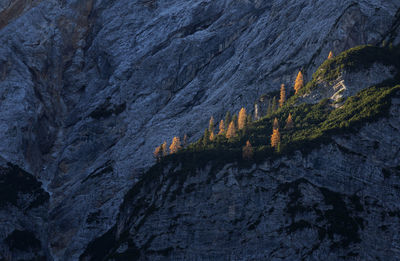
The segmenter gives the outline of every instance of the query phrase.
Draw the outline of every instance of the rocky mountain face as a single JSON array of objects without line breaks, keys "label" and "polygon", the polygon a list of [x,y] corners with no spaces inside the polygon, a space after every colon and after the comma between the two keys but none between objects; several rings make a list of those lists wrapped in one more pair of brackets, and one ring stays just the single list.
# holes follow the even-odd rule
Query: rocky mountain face
[{"label": "rocky mountain face", "polygon": [[[115,226],[119,208],[127,191],[153,162],[151,153],[155,146],[173,137],[187,133],[191,140],[198,138],[212,114],[218,120],[227,110],[236,111],[243,106],[250,109],[260,95],[279,88],[280,82],[291,86],[298,69],[303,69],[307,78],[326,58],[330,50],[337,53],[359,44],[400,43],[400,2],[396,0],[332,1],[241,1],[231,0],[221,1],[91,0],[7,0],[0,3],[0,155],[4,160],[1,179],[10,182],[9,175],[21,172],[29,188],[16,186],[18,199],[26,195],[28,203],[39,197],[40,204],[25,205],[9,202],[1,205],[0,258],[6,260],[39,258],[45,255],[47,260],[77,260],[85,250],[88,243]],[[316,162],[313,170],[299,168],[298,182],[294,181],[294,173],[279,179],[258,168],[254,172],[266,179],[260,184],[278,192],[278,186],[283,185],[277,199],[289,203],[291,193],[300,193],[299,203],[304,205],[310,218],[303,218],[307,230],[299,229],[295,233],[310,235],[319,229],[308,226],[313,216],[330,215],[329,208],[346,205],[351,220],[368,214],[369,223],[383,209],[397,210],[388,192],[380,192],[377,202],[365,198],[354,189],[361,187],[358,176],[363,170],[356,170],[351,182],[355,188],[336,187],[338,175],[324,181],[313,176],[321,168]],[[240,207],[257,192],[253,191],[248,195],[239,197],[228,217],[238,221],[232,227],[220,228],[217,223],[209,226],[221,229],[221,234],[199,229],[200,234],[177,236],[173,247],[177,247],[184,238],[190,242],[200,242],[198,238],[209,238],[186,252],[164,250],[156,244],[169,235],[156,235],[142,251],[156,251],[190,258],[240,224],[265,219],[247,216]],[[320,149],[328,152],[320,161],[339,162],[334,171],[340,174],[341,168],[356,167],[356,157],[334,144]],[[364,224],[347,243],[376,250],[377,255],[384,254],[375,237],[360,245],[357,239],[369,236],[365,229],[375,229],[374,224]],[[321,243],[313,253],[322,253],[338,240],[328,227],[335,222],[328,218],[325,225],[318,223],[326,233],[321,236]],[[373,182],[381,162],[374,159],[369,165],[361,164],[356,168],[371,167],[365,180],[372,183],[364,189],[372,197],[378,193],[378,183]],[[385,165],[389,175],[380,181],[384,188],[397,184],[395,172],[397,164],[388,160]],[[397,215],[385,217],[388,227],[380,244],[387,247]],[[281,226],[279,203],[268,215],[276,219],[264,231],[272,231]],[[258,248],[249,236],[248,251],[232,248],[232,255],[249,256]],[[379,155],[366,148],[362,152],[355,144],[347,150],[359,153],[368,158]],[[239,176],[233,165],[228,176],[223,172],[217,181]],[[21,247],[15,243],[21,237],[31,238],[32,245]],[[140,248],[148,238],[139,233],[133,244]],[[286,167],[292,170],[306,158],[300,155]],[[329,202],[330,193],[339,193],[343,202]],[[293,244],[302,254],[301,245],[294,238],[281,244]],[[279,243],[262,235],[260,241],[273,246]],[[265,256],[280,257],[283,251],[276,245],[276,254],[265,252]],[[186,203],[189,208],[175,211],[171,217],[185,212],[193,205]],[[349,138],[364,144],[362,134]],[[390,154],[389,147],[381,145],[382,155]],[[222,199],[228,195],[222,189],[220,196],[217,188],[215,196]],[[270,201],[272,195],[266,192],[258,196]],[[242,231],[234,231],[230,238],[234,241]],[[364,210],[357,210],[357,199],[361,200]],[[307,209],[315,202],[319,212]],[[199,176],[199,189],[207,171]],[[254,206],[252,213],[259,213],[261,205]],[[206,196],[209,188],[197,192]],[[386,124],[380,128],[387,131],[391,126]],[[379,68],[390,75],[390,68]],[[251,231],[257,234],[259,223]],[[348,181],[349,177],[343,176],[342,184]],[[257,184],[247,184],[246,191]],[[353,193],[357,197],[352,205]],[[223,252],[209,253],[218,256]],[[118,226],[125,229],[120,220]],[[344,247],[338,246],[338,254]],[[120,219],[130,215],[121,214]]]},{"label": "rocky mountain face", "polygon": [[324,145],[308,154],[297,153],[293,156],[270,160],[246,169],[240,168],[235,164],[229,164],[218,170],[212,164],[191,172],[183,172],[178,165],[171,165],[134,186],[123,204],[117,224],[109,231],[90,245],[80,260],[146,260],[191,260],[399,260],[400,239],[398,234],[400,214],[400,135],[400,91],[392,101],[389,117],[364,126],[357,134],[334,137],[334,143]]}]

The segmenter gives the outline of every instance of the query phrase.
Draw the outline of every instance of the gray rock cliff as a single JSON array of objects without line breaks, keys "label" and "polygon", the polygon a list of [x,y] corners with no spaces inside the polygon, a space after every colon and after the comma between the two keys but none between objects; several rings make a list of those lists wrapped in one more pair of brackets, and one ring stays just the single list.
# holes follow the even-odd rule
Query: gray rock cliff
[{"label": "gray rock cliff", "polygon": [[[170,1],[142,0],[43,0],[39,1],[9,0],[0,2],[0,154],[5,161],[31,174],[42,182],[42,189],[50,195],[47,212],[41,214],[45,220],[41,233],[29,229],[41,243],[40,250],[50,260],[76,260],[84,251],[88,243],[114,226],[119,207],[127,190],[140,178],[142,172],[153,164],[152,150],[165,140],[170,141],[173,136],[188,134],[190,140],[198,139],[211,114],[218,120],[228,109],[235,113],[242,105],[250,109],[260,95],[279,88],[280,82],[291,86],[298,69],[303,69],[307,78],[326,58],[330,49],[337,53],[359,44],[379,44],[384,41],[400,43],[400,2],[396,0],[330,1],[261,1],[257,0],[243,1],[174,0]],[[2,239],[8,237],[19,225],[5,229]]]}]

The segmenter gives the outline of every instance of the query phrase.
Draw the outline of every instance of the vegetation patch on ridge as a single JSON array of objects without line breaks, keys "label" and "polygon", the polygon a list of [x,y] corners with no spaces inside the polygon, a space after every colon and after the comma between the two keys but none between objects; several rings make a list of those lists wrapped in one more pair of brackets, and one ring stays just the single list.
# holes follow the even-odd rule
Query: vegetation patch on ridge
[{"label": "vegetation patch on ridge", "polygon": [[[313,80],[302,88],[279,108],[255,121],[246,121],[245,127],[239,129],[233,134],[229,132],[228,125],[221,125],[226,131],[214,135],[214,129],[206,129],[204,137],[191,144],[187,144],[184,137],[184,147],[180,149],[180,141],[176,136],[170,148],[171,154],[163,154],[166,150],[166,143],[159,147],[157,153],[157,162],[128,192],[121,207],[121,216],[124,216],[124,208],[133,201],[137,202],[127,215],[128,217],[142,217],[128,233],[138,230],[147,216],[151,215],[159,206],[155,206],[153,201],[157,199],[161,191],[165,191],[172,201],[178,194],[185,193],[184,183],[189,176],[198,174],[197,170],[208,166],[212,169],[208,173],[210,181],[214,178],[216,171],[229,163],[236,163],[240,167],[247,167],[265,160],[292,154],[297,150],[307,154],[322,144],[326,144],[332,141],[332,136],[355,132],[366,123],[376,121],[389,114],[392,98],[400,95],[400,74],[378,85],[363,90],[344,101],[343,105],[336,108],[329,99],[322,100],[316,104],[304,104],[296,105],[295,100],[300,94],[310,90],[321,78],[325,81],[334,80],[338,75],[336,68],[357,69],[369,63],[380,62],[400,68],[399,64],[400,60],[394,61],[394,57],[399,57],[399,48],[382,48],[370,46],[363,46],[351,49],[335,58],[327,60],[314,75]],[[331,248],[343,247],[359,240],[358,230],[363,227],[363,220],[357,215],[344,207],[349,199],[322,188],[321,191],[327,204],[334,208],[323,213],[329,222],[326,226],[319,230],[319,235],[321,240],[327,237],[334,238],[338,235],[342,236],[343,241],[335,241]],[[103,251],[100,256],[110,256],[127,255],[131,253],[117,253],[118,242],[125,240],[127,235],[116,236],[116,226],[104,235],[90,244],[87,251],[94,251],[99,248]],[[278,148],[271,147],[271,133],[277,127],[280,131],[280,144]],[[287,228],[291,230],[307,228],[310,224],[300,221]],[[244,157],[244,147],[248,141],[252,147],[251,157]],[[290,113],[293,124],[289,129],[284,125]],[[139,250],[133,245],[128,247],[132,250],[133,255],[140,256]],[[139,195],[153,194],[152,200],[146,200]],[[240,113],[238,118],[231,119],[238,127],[240,124]],[[360,205],[359,201],[356,197],[353,204],[356,208]],[[187,187],[186,190],[189,194],[193,187]],[[287,209],[291,213],[300,209]],[[372,54],[365,54],[368,50],[372,50]],[[166,255],[171,249],[165,249]]]},{"label": "vegetation patch on ridge", "polygon": [[[126,196],[131,199],[143,188],[145,183],[151,180],[157,180],[160,184],[164,182],[160,177],[161,173],[167,171],[169,186],[175,183],[183,184],[187,177],[195,174],[198,169],[202,169],[208,164],[212,169],[217,170],[229,163],[236,163],[240,167],[248,167],[255,163],[260,163],[266,160],[292,154],[296,151],[308,153],[322,145],[332,141],[332,136],[354,132],[366,123],[375,121],[388,115],[392,98],[400,94],[400,78],[398,74],[394,79],[389,79],[379,85],[370,87],[347,99],[341,107],[335,108],[330,100],[326,99],[322,100],[317,104],[305,104],[295,105],[295,103],[287,102],[280,108],[256,121],[248,122],[245,127],[237,131],[234,136],[227,138],[227,130],[222,134],[216,134],[211,141],[208,134],[194,143],[187,145],[183,148],[168,155],[163,155],[153,167],[148,170],[144,176],[130,191]],[[281,134],[279,150],[271,146],[271,136],[274,125],[274,119],[277,119],[279,129]],[[365,46],[351,49],[342,59],[350,59],[347,57],[355,57],[359,50],[362,54],[365,50],[377,48],[397,52],[400,48],[394,49]],[[243,158],[243,149],[247,141],[251,143],[253,152],[250,158]],[[285,121],[290,113],[293,120],[293,126],[289,129],[285,129]],[[179,169],[164,168],[167,166],[179,166]],[[326,67],[325,63],[321,67]]]},{"label": "vegetation patch on ridge", "polygon": [[[388,79],[379,85],[370,87],[347,99],[340,108],[335,108],[332,101],[328,99],[321,100],[318,104],[304,104],[296,105],[295,100],[301,94],[312,88],[320,80],[328,81],[336,79],[342,70],[360,70],[369,66],[375,62],[378,62],[396,67],[400,71],[400,47],[390,47],[358,46],[325,61],[315,73],[312,80],[296,94],[294,95],[278,109],[256,121],[248,121],[244,128],[239,128],[232,137],[228,136],[229,130],[225,122],[225,134],[212,134],[209,139],[210,132],[206,130],[205,135],[196,142],[185,146],[178,151],[175,147],[173,153],[161,157],[154,168],[170,163],[179,162],[186,169],[195,169],[203,166],[208,162],[219,163],[216,165],[222,165],[231,162],[236,162],[240,165],[248,166],[255,162],[261,162],[268,158],[272,158],[291,154],[297,151],[307,153],[323,144],[329,143],[333,135],[348,133],[358,129],[365,123],[374,121],[387,115],[391,104],[392,97],[400,92],[400,72],[392,79]],[[280,133],[279,149],[271,147],[271,138],[272,130],[278,128]],[[244,160],[242,152],[248,140],[251,145],[252,154],[250,158]],[[293,124],[289,129],[285,124],[290,113]],[[238,118],[231,118],[239,125]]]},{"label": "vegetation patch on ridge", "polygon": [[[297,150],[307,153],[322,144],[330,142],[332,135],[337,135],[351,132],[357,129],[367,122],[371,122],[387,115],[391,104],[391,98],[399,92],[400,88],[400,84],[392,87],[375,86],[364,90],[354,96],[349,98],[340,108],[334,109],[326,98],[317,104],[302,104],[298,106],[287,106],[280,109],[271,115],[252,123],[246,128],[240,131],[237,136],[231,139],[227,139],[224,135],[219,135],[212,141],[205,143],[201,140],[174,154],[169,155],[163,158],[159,164],[171,163],[175,161],[181,162],[185,165],[191,162],[195,165],[202,166],[209,161],[221,161],[225,163],[236,162],[247,165],[253,162],[260,162],[266,159],[290,154]],[[290,112],[293,117],[294,127],[289,130],[285,130],[281,125],[281,145],[279,153],[270,147],[270,137],[274,118],[277,118],[279,122],[284,123]],[[248,139],[254,148],[254,156],[253,161],[242,160],[242,148]]]}]

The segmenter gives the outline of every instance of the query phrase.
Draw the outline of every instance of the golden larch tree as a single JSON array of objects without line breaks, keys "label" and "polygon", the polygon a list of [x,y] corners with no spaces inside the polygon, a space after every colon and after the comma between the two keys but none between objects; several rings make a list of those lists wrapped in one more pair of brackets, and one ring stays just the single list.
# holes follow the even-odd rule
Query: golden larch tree
[{"label": "golden larch tree", "polygon": [[179,149],[181,149],[181,143],[179,137],[174,137],[171,144],[169,148],[170,150],[170,154],[172,154],[178,152]]},{"label": "golden larch tree", "polygon": [[162,147],[161,145],[157,147],[156,147],[153,153],[154,158],[158,161],[160,161],[160,160],[162,156]]},{"label": "golden larch tree", "polygon": [[212,132],[213,132],[214,128],[214,119],[212,115],[209,121],[209,131]]},{"label": "golden larch tree", "polygon": [[242,155],[243,159],[249,160],[253,158],[254,151],[252,146],[250,142],[249,143],[249,139],[246,143],[246,147],[245,145],[242,150]]},{"label": "golden larch tree", "polygon": [[276,148],[274,149],[278,149],[278,148],[280,141],[281,136],[280,138],[280,136],[279,129],[275,129],[274,128],[273,133],[271,137],[271,147]]},{"label": "golden larch tree", "polygon": [[209,140],[212,141],[214,140],[214,133],[212,130],[210,134]]},{"label": "golden larch tree", "polygon": [[167,147],[167,143],[165,140],[164,142],[161,146],[162,156],[164,156],[168,155]]},{"label": "golden larch tree", "polygon": [[279,127],[279,123],[277,118],[275,118],[273,124],[273,129],[278,129]]},{"label": "golden larch tree", "polygon": [[294,125],[291,114],[290,112],[286,121],[285,129],[289,129],[288,130],[293,128],[294,126]]},{"label": "golden larch tree", "polygon": [[281,84],[280,95],[279,105],[281,108],[284,104],[286,100],[286,96],[285,85],[283,84]]},{"label": "golden larch tree", "polygon": [[303,81],[303,75],[300,70],[296,78],[294,87],[295,91],[296,95],[297,94],[299,90],[303,87],[304,82]]},{"label": "golden larch tree", "polygon": [[332,59],[334,56],[333,52],[331,51],[330,50],[328,57],[328,59]]},{"label": "golden larch tree", "polygon": [[246,125],[246,118],[247,120],[246,110],[245,108],[241,108],[240,112],[239,110],[238,123],[238,128],[239,130],[243,129]]},{"label": "golden larch tree", "polygon": [[234,122],[235,121],[231,121],[231,123],[229,125],[228,129],[226,133],[226,138],[228,138],[229,139],[234,137],[235,135],[236,137],[236,128]]},{"label": "golden larch tree", "polygon": [[219,124],[219,130],[218,135],[220,135],[224,133],[225,131],[225,125],[224,120],[221,120]]}]

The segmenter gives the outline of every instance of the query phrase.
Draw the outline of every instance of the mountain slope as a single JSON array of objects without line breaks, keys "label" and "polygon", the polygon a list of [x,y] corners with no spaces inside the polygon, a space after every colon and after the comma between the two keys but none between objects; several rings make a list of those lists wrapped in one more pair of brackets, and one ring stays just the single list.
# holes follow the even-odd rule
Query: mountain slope
[{"label": "mountain slope", "polygon": [[[81,257],[81,260],[189,260],[193,259],[210,260],[242,259],[247,260],[338,260],[397,260],[400,242],[396,232],[399,228],[400,208],[400,138],[397,134],[400,129],[400,88],[399,69],[393,48],[393,63],[386,65],[396,69],[379,87],[369,87],[350,97],[338,107],[327,111],[325,106],[311,106],[292,103],[279,110],[273,118],[286,110],[305,107],[317,114],[327,114],[327,120],[322,122],[310,122],[304,129],[312,129],[310,133],[301,138],[301,146],[290,147],[298,140],[290,139],[279,154],[263,150],[256,150],[256,161],[243,163],[235,153],[236,140],[229,145],[217,142],[217,154],[211,149],[190,149],[166,158],[149,170],[140,181],[129,191],[121,208],[117,224],[105,234],[92,242]],[[344,65],[340,64],[342,53],[332,62],[344,72],[367,76],[382,57],[378,57],[368,66],[350,70],[356,61]],[[309,90],[316,93],[319,89],[336,86],[335,79],[330,85],[327,78],[320,80],[321,85]],[[256,126],[264,125],[269,132],[273,127],[268,117],[252,124]],[[372,47],[355,48],[348,52],[361,54]],[[242,135],[250,137],[258,129],[251,126]],[[304,93],[291,98],[298,102],[302,100]],[[323,64],[314,76],[318,75],[328,64]],[[321,132],[314,129],[314,125],[323,128]]]},{"label": "mountain slope", "polygon": [[357,134],[334,137],[334,142],[306,154],[297,153],[293,156],[269,160],[248,169],[241,169],[235,164],[229,164],[219,171],[213,171],[212,164],[192,172],[183,172],[175,165],[160,170],[146,183],[136,186],[124,204],[116,227],[105,236],[91,244],[82,260],[134,260],[145,257],[154,260],[208,259],[224,260],[228,257],[249,260],[279,259],[286,260],[312,260],[319,259],[336,260],[340,257],[347,260],[397,260],[400,243],[397,234],[399,227],[400,168],[399,155],[400,140],[397,134],[400,129],[400,100],[398,96],[393,102],[390,117],[363,127]]},{"label": "mountain slope", "polygon": [[337,53],[359,44],[379,44],[386,40],[395,44],[399,43],[399,0],[330,1],[219,1],[197,0],[188,1],[98,0],[52,0],[30,1],[19,0],[0,2],[0,139],[0,157],[44,181],[51,195],[48,210],[49,223],[45,229],[48,234],[48,258],[58,260],[75,260],[82,254],[88,242],[102,234],[115,224],[118,209],[126,192],[154,162],[151,153],[156,145],[177,135],[188,134],[191,142],[200,137],[202,129],[211,115],[218,118],[228,110],[235,111],[245,105],[249,110],[260,95],[277,89],[281,82],[291,86],[298,70],[302,68],[307,78],[323,62],[331,49]]}]

